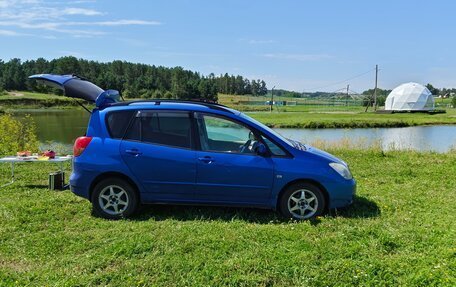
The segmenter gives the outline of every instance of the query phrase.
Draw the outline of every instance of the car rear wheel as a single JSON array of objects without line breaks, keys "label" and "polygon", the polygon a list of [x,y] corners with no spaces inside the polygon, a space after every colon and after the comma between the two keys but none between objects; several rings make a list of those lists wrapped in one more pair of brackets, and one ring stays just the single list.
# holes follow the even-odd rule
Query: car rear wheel
[{"label": "car rear wheel", "polygon": [[287,218],[291,218],[299,220],[303,220],[313,218],[322,214],[326,206],[325,198],[321,189],[314,185],[307,183],[297,183],[299,184],[294,184],[287,188],[280,198],[279,207],[280,213]]},{"label": "car rear wheel", "polygon": [[108,219],[119,219],[127,217],[133,214],[137,210],[138,204],[138,198],[135,189],[127,182],[123,180],[115,178],[108,178],[99,182],[95,187],[93,191],[91,200],[94,213],[99,216]]}]

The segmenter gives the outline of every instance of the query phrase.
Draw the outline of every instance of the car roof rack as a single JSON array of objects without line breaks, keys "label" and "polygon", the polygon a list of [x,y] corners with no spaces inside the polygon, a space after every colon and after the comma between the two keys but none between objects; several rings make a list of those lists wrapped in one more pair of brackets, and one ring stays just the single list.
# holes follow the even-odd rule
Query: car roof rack
[{"label": "car roof rack", "polygon": [[142,103],[146,104],[148,103],[156,105],[161,105],[161,103],[177,103],[192,104],[201,105],[212,109],[219,110],[227,112],[234,113],[230,108],[224,105],[219,104],[213,101],[205,100],[201,99],[191,100],[183,100],[161,99],[146,99],[148,100],[143,100],[129,101],[116,103],[111,105],[112,106],[116,106],[129,105],[133,104]]}]

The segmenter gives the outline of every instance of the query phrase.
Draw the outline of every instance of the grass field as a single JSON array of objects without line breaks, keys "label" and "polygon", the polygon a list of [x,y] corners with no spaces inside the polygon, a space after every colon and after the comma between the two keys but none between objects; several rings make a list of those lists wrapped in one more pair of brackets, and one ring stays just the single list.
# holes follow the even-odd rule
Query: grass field
[{"label": "grass field", "polygon": [[[446,109],[447,113],[434,115],[418,113],[384,114],[375,114],[370,107],[369,112],[365,112],[365,107],[358,105],[328,105],[315,99],[311,100],[307,100],[307,105],[287,106],[275,106],[272,113],[268,112],[270,107],[265,105],[253,106],[247,106],[241,103],[248,101],[267,101],[271,99],[266,97],[238,96],[219,94],[219,102],[226,105],[249,113],[249,115],[271,127],[282,128],[357,128],[380,127],[400,127],[422,125],[451,124],[456,124],[456,109],[450,108]],[[445,105],[449,103],[449,99],[442,100],[438,99],[435,101]],[[293,98],[279,98],[276,100],[296,100]]]},{"label": "grass field", "polygon": [[[206,207],[156,206],[145,208],[132,220],[108,221],[90,216],[90,203],[67,192],[49,192],[46,187],[47,173],[56,167],[49,165],[21,164],[17,166],[17,175],[21,181],[0,190],[0,285],[65,286],[92,286],[96,285],[123,286],[228,286],[456,286],[456,221],[455,204],[456,152],[443,154],[406,152],[382,152],[378,150],[332,150],[350,164],[359,185],[357,199],[351,208],[337,211],[313,221],[297,222],[282,221],[271,211],[248,209]],[[0,171],[5,183],[8,170],[1,164]]]},{"label": "grass field", "polygon": [[422,125],[456,124],[456,109],[448,109],[446,114],[434,114],[434,115],[418,113],[379,114],[371,112],[367,113],[361,112],[294,112],[274,112],[270,113],[266,112],[254,112],[248,114],[258,120],[271,127],[292,128],[356,128],[379,127],[400,127]]},{"label": "grass field", "polygon": [[61,96],[46,94],[31,92],[19,91],[15,91],[9,93],[5,95],[0,96],[0,109],[8,110],[9,109],[37,108],[70,108],[79,107],[79,106],[74,99],[69,98]]}]

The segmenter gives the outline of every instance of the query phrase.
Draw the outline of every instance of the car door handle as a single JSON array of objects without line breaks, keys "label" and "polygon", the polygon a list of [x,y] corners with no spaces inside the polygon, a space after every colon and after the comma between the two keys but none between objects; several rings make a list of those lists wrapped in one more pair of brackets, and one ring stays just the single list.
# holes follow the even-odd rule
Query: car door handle
[{"label": "car door handle", "polygon": [[126,149],[125,151],[126,153],[134,156],[138,156],[142,154],[138,149]]},{"label": "car door handle", "polygon": [[198,158],[198,160],[203,162],[207,164],[210,164],[215,161],[213,158],[209,156],[204,156],[206,157],[202,157]]}]

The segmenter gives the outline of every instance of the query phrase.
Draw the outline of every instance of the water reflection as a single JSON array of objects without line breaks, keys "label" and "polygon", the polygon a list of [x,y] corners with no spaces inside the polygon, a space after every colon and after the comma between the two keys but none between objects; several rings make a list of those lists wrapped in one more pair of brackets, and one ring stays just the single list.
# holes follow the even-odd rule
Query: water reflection
[{"label": "water reflection", "polygon": [[317,130],[299,129],[276,129],[278,132],[287,137],[307,143],[322,141],[334,144],[343,141],[349,141],[355,143],[362,143],[363,146],[373,146],[379,144],[384,150],[401,149],[399,150],[408,149],[423,151],[430,151],[445,152],[456,146],[456,126],[419,126],[415,127],[395,128],[379,128],[357,129],[321,129]]}]

